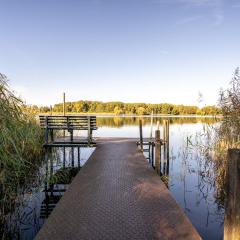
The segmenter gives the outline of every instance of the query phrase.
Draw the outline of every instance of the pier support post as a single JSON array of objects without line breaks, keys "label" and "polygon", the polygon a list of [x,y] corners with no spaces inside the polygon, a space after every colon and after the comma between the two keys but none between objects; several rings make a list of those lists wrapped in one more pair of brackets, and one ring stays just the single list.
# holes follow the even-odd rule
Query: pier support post
[{"label": "pier support post", "polygon": [[[63,115],[64,117],[66,113],[65,100],[65,92],[63,92]],[[65,139],[65,130],[63,130],[63,136]]]},{"label": "pier support post", "polygon": [[163,173],[167,175],[169,174],[169,120],[163,120],[163,129],[164,133],[163,134],[164,150],[164,158]]},{"label": "pier support post", "polygon": [[165,139],[163,139],[166,146],[169,146],[169,120],[163,120],[163,126],[164,134],[163,132],[164,138]]},{"label": "pier support post", "polygon": [[88,144],[90,144],[91,140],[91,120],[90,116],[87,117],[88,121]]},{"label": "pier support post", "polygon": [[50,213],[49,206],[48,201],[49,203],[48,187],[48,181],[50,180],[49,177],[49,173],[48,158],[49,157],[48,154],[49,149],[46,146],[45,151],[45,161],[46,167],[45,171],[46,171],[45,175],[44,186],[45,197],[46,205],[45,212],[45,216],[48,217]]},{"label": "pier support post", "polygon": [[66,112],[65,103],[65,92],[63,92],[63,115],[64,117]]},{"label": "pier support post", "polygon": [[161,170],[161,149],[160,134],[160,130],[156,130],[155,133],[155,169],[158,175],[159,174],[160,176]]},{"label": "pier support post", "polygon": [[143,153],[143,141],[142,128],[142,121],[140,118],[139,122],[139,126],[140,138],[140,148]]},{"label": "pier support post", "polygon": [[48,144],[48,116],[46,116],[45,119],[45,144]]},{"label": "pier support post", "polygon": [[74,147],[72,147],[71,150],[71,156],[72,154],[71,158],[72,164],[72,169],[74,166]]},{"label": "pier support post", "polygon": [[66,154],[65,147],[63,147],[63,168],[65,168],[66,162]]},{"label": "pier support post", "polygon": [[78,149],[78,168],[81,168],[81,166],[80,159],[81,161],[80,156],[80,147],[76,148]]},{"label": "pier support post", "polygon": [[52,181],[53,181],[53,155],[52,148],[49,148],[50,154],[50,186],[51,196],[53,196],[53,191],[54,185]]},{"label": "pier support post", "polygon": [[229,149],[228,152],[228,158],[227,181],[227,185],[226,183],[227,191],[227,195],[225,205],[225,210],[224,231],[224,240],[228,240],[233,239],[239,240],[240,238],[240,150],[238,149]]}]

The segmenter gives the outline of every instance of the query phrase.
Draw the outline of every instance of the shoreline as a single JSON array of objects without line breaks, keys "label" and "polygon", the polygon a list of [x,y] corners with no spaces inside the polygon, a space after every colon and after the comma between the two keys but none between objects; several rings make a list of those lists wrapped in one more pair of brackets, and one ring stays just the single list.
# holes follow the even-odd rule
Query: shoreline
[{"label": "shoreline", "polygon": [[[75,116],[82,115],[91,116],[93,115],[97,117],[117,117],[121,118],[126,117],[147,118],[151,118],[152,115],[145,115],[127,114],[123,114],[117,115],[113,113],[66,113],[66,115],[77,115]],[[154,114],[153,116],[154,118],[158,117],[167,118],[219,118],[217,119],[222,118],[224,117],[221,115],[181,115],[163,114]],[[57,112],[59,113],[52,112],[54,113],[42,113],[36,114],[37,116],[44,115],[53,115],[60,116],[64,114]]]}]

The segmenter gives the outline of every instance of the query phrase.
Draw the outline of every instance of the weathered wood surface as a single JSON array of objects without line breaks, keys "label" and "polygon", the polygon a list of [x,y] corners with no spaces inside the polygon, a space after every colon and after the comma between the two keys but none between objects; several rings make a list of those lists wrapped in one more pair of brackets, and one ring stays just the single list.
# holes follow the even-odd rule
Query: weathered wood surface
[{"label": "weathered wood surface", "polygon": [[177,204],[160,178],[147,162],[142,153],[137,147],[135,141],[123,139],[99,139],[97,147],[93,154],[82,169],[75,178],[69,188],[55,208],[38,234],[36,239],[114,239],[200,239],[200,237],[182,210]]},{"label": "weathered wood surface", "polygon": [[228,154],[228,161],[227,184],[227,195],[225,209],[224,234],[224,239],[227,240],[240,240],[240,150],[238,149],[229,149]]},{"label": "weathered wood surface", "polygon": [[40,122],[40,126],[44,128],[55,129],[75,130],[88,130],[90,127],[90,130],[95,130],[97,129],[96,122],[96,116],[80,116],[69,115],[65,116],[57,115],[56,116],[52,115],[49,116],[41,115],[39,117]]},{"label": "weathered wood surface", "polygon": [[[74,135],[74,130],[87,130],[88,132],[88,138],[87,136],[88,145],[92,145],[92,131],[97,129],[96,122],[96,116],[82,116],[80,115],[76,116],[72,115],[62,116],[58,115],[54,116],[50,116],[40,115],[39,118],[40,122],[40,126],[45,129],[45,141],[44,146],[57,146],[60,144],[55,142],[54,135],[53,131],[58,130],[64,130],[64,136],[65,134],[65,130],[67,130],[70,134],[70,142],[73,142],[74,138],[73,133]],[[50,133],[51,140],[49,143],[49,135]],[[83,144],[79,143],[81,145],[85,144],[83,142]]]}]

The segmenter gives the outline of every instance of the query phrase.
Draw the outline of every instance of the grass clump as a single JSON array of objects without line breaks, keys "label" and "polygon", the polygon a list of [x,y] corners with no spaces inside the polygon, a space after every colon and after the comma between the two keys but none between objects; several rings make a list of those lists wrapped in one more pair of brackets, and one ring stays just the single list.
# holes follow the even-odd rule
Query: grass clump
[{"label": "grass clump", "polygon": [[[23,111],[24,105],[21,99],[17,97],[9,87],[7,77],[0,73],[0,226],[4,226],[5,215],[10,212],[14,207],[14,206],[17,201],[17,197],[21,188],[34,174],[40,161],[42,152],[43,134],[37,122],[35,117]],[[0,233],[4,230],[0,228]]]}]

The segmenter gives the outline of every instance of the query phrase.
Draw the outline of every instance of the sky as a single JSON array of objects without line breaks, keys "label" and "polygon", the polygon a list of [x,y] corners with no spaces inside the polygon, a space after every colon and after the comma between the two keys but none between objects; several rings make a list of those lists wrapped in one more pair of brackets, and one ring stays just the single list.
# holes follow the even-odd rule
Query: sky
[{"label": "sky", "polygon": [[9,77],[9,86],[29,104],[50,105],[62,101],[62,93],[66,92],[66,101],[89,100],[134,102],[161,103],[167,102],[176,104],[199,105],[198,98],[200,92],[203,96],[204,104],[211,105],[217,103],[220,87],[226,88],[236,67],[240,66],[240,0],[37,0],[0,0],[0,72]]}]

